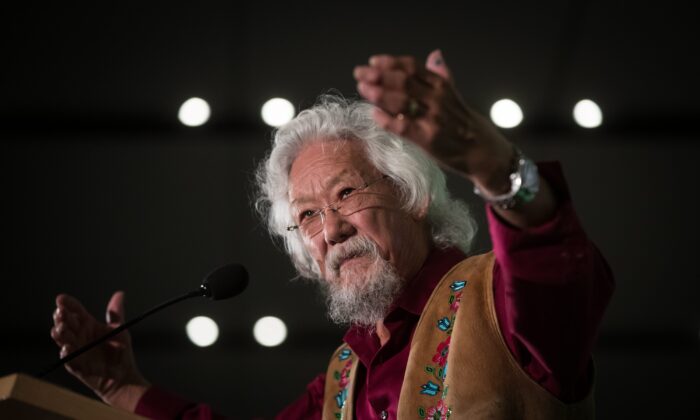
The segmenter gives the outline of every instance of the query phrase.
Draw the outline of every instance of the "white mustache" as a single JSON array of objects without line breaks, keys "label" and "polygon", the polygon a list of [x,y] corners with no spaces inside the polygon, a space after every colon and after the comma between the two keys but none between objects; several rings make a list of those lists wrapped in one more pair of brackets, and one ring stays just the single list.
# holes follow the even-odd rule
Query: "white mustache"
[{"label": "white mustache", "polygon": [[343,262],[349,259],[361,256],[368,255],[375,259],[379,256],[378,247],[374,242],[367,238],[357,236],[359,237],[353,237],[344,242],[341,247],[335,247],[330,251],[326,260],[326,273],[332,273],[337,277],[339,274],[339,269]]}]

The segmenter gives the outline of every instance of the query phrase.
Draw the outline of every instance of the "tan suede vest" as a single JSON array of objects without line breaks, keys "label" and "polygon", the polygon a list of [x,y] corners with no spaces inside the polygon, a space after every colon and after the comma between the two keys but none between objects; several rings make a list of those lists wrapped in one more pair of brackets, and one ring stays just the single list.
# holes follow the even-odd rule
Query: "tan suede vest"
[{"label": "tan suede vest", "polygon": [[[504,342],[498,326],[493,299],[492,277],[494,257],[493,252],[468,258],[455,266],[445,275],[431,295],[415,330],[398,405],[398,419],[594,419],[593,388],[584,400],[574,404],[564,404],[535,382],[521,369]],[[359,360],[345,343],[337,349],[330,361],[326,377],[323,413],[323,419],[353,419],[353,395],[355,374]]]}]

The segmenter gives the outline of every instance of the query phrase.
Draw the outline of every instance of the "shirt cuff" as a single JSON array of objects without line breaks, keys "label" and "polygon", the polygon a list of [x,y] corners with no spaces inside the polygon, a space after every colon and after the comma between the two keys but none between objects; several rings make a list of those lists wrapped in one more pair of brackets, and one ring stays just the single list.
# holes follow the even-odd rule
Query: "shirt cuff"
[{"label": "shirt cuff", "polygon": [[556,212],[550,220],[538,226],[518,229],[502,219],[491,206],[487,204],[487,215],[491,237],[498,264],[507,276],[547,282],[559,282],[572,267],[571,263],[583,258],[589,248],[589,241],[577,217],[570,198],[569,190],[558,162],[538,163],[538,172],[549,184],[557,202]]},{"label": "shirt cuff", "polygon": [[194,404],[177,395],[155,386],[152,386],[141,398],[137,404],[135,411],[136,414],[152,419],[170,419],[181,418],[184,412]]}]

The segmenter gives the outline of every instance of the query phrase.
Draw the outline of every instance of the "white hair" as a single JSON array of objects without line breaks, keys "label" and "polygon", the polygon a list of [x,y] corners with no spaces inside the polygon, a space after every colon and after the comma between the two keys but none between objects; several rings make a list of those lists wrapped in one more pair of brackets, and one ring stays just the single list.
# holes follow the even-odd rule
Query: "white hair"
[{"label": "white hair", "polygon": [[281,238],[285,248],[300,275],[309,278],[320,278],[320,269],[305,248],[299,231],[287,231],[287,227],[294,224],[289,199],[289,172],[294,161],[303,148],[311,142],[338,139],[361,142],[369,160],[377,170],[389,177],[398,189],[406,211],[415,214],[429,201],[427,220],[430,227],[433,244],[438,248],[457,247],[467,254],[476,231],[476,225],[466,204],[449,196],[443,171],[422,149],[377,125],[372,116],[373,106],[363,101],[350,100],[334,95],[322,95],[314,106],[301,112],[292,120],[276,131],[270,153],[260,164],[256,173],[257,195],[255,205],[272,236]]},{"label": "white hair", "polygon": [[[331,248],[326,263],[326,280],[319,282],[326,297],[329,318],[337,324],[344,325],[352,324],[370,328],[375,326],[377,322],[385,318],[391,305],[402,290],[407,280],[400,277],[396,269],[386,260],[382,258],[377,243],[366,237],[353,235],[337,247]],[[366,256],[370,261],[367,267],[350,266],[341,270],[339,263],[350,257]]]}]

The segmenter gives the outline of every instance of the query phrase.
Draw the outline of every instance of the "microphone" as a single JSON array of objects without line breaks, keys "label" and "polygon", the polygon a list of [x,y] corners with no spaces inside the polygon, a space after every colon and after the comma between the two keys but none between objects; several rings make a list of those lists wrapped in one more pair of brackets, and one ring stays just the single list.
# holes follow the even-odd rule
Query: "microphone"
[{"label": "microphone", "polygon": [[105,335],[96,340],[65,356],[41,371],[35,376],[42,378],[57,368],[81,355],[87,351],[122,332],[138,322],[152,314],[176,303],[194,297],[204,296],[212,300],[221,300],[233,297],[243,292],[248,284],[248,274],[245,268],[239,264],[228,264],[215,269],[206,276],[197,290],[188,292],[183,295],[170,300],[153,308],[134,319],[121,325]]},{"label": "microphone", "polygon": [[201,296],[205,296],[212,300],[220,300],[229,298],[240,294],[247,287],[248,281],[248,274],[246,270],[242,265],[236,264],[227,264],[216,269],[209,273],[203,281],[200,287]]}]

